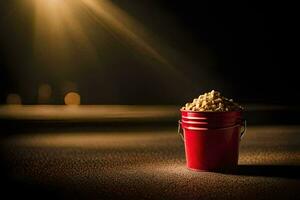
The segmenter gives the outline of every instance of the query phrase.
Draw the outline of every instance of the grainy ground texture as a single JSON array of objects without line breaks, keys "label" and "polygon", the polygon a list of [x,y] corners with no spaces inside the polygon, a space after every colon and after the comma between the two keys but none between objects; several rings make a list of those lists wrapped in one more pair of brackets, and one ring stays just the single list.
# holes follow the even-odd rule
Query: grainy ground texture
[{"label": "grainy ground texture", "polygon": [[26,197],[38,198],[105,199],[296,199],[300,197],[300,126],[250,126],[242,139],[238,169],[233,173],[196,172],[188,170],[185,166],[184,146],[177,132],[176,127],[151,130],[101,131],[72,131],[64,132],[59,130],[49,133],[34,131],[30,133],[10,136],[1,141],[1,151],[3,158],[6,172],[4,176],[10,180],[3,189],[13,197],[20,194]]}]

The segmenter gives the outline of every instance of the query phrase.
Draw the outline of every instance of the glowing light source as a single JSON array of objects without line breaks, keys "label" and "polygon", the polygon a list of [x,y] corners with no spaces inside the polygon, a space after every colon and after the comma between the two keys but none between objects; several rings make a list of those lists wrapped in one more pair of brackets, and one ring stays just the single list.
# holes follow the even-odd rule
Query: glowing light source
[{"label": "glowing light source", "polygon": [[66,105],[80,105],[81,98],[79,94],[75,92],[70,92],[66,94],[64,98],[64,101]]},{"label": "glowing light source", "polygon": [[20,95],[12,93],[10,94],[8,94],[7,97],[6,102],[7,104],[16,105],[21,105],[22,103],[22,101]]},{"label": "glowing light source", "polygon": [[85,53],[90,60],[95,60],[97,52],[91,42],[81,20],[82,12],[79,12],[81,8],[78,4],[79,1],[69,0],[32,0],[35,10],[35,35],[34,37],[35,57],[39,63],[52,68],[56,67],[60,68],[62,66],[65,68],[71,67],[77,64],[76,57],[74,59],[74,41],[76,41],[76,45],[80,47]]},{"label": "glowing light source", "polygon": [[[111,36],[127,47],[132,53],[142,55],[133,57],[139,59],[151,65],[146,65],[154,68],[157,72],[166,76],[172,75],[175,78],[183,82],[190,81],[184,77],[184,74],[179,72],[169,60],[175,51],[170,49],[159,42],[153,36],[144,26],[119,7],[112,1],[106,0],[30,0],[34,9],[34,18],[35,22],[34,31],[34,58],[37,64],[52,70],[57,70],[58,76],[63,77],[70,72],[76,72],[75,68],[83,66],[83,64],[88,64],[87,66],[101,66],[100,53],[105,51],[110,52],[108,48],[115,45],[107,45],[106,37],[110,43]],[[107,59],[113,59],[113,56],[105,53],[105,57],[107,55]],[[102,35],[97,33],[106,33],[110,36],[104,35],[102,40]],[[178,59],[176,56],[176,65],[179,65]],[[164,84],[169,84],[166,80]],[[104,60],[104,66],[107,66]],[[104,46],[100,46],[103,42]]]},{"label": "glowing light source", "polygon": [[90,20],[96,20],[98,24],[111,34],[122,43],[134,50],[163,64],[170,67],[169,63],[160,50],[160,43],[154,42],[153,37],[150,36],[141,24],[140,24],[126,13],[111,2],[107,0],[80,0],[76,1],[72,0],[32,0],[35,7],[35,39],[37,56],[40,57],[48,62],[55,61],[65,62],[63,64],[69,64],[68,61],[72,62],[72,55],[70,45],[73,39],[75,41],[85,48],[86,54],[90,57],[96,56],[97,52],[88,35],[88,31],[84,26],[87,18],[81,16],[86,16],[86,14],[91,17]]}]

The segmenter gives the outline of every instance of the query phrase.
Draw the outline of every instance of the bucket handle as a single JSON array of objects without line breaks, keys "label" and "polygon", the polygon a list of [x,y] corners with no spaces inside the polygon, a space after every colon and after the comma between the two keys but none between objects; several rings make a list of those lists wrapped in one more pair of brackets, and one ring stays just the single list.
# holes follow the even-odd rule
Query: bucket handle
[{"label": "bucket handle", "polygon": [[181,120],[179,120],[178,123],[178,132],[181,137],[183,141],[185,141],[183,133],[182,124]]},{"label": "bucket handle", "polygon": [[[183,134],[182,123],[180,119],[178,122],[178,132],[180,135],[183,141],[184,141],[184,136]],[[241,124],[243,128],[243,129],[240,134],[241,134],[240,137],[242,139],[244,134],[246,131],[247,127],[247,123],[245,119],[243,119],[243,122]],[[231,127],[226,127],[228,128],[224,128],[216,129],[217,130],[226,129],[233,128]],[[238,126],[236,125],[232,127]],[[196,129],[198,128],[193,128]]]},{"label": "bucket handle", "polygon": [[241,133],[240,139],[241,138],[242,139],[245,132],[246,132],[247,126],[247,122],[244,118],[243,121],[241,125],[242,125],[243,129]]}]

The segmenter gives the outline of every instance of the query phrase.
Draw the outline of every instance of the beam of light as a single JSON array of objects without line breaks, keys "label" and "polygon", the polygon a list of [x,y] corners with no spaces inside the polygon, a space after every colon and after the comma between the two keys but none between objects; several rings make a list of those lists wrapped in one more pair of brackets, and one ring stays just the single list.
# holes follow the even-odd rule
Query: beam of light
[{"label": "beam of light", "polygon": [[75,1],[65,0],[31,0],[35,8],[35,49],[36,57],[40,59],[46,63],[62,63],[67,66],[75,63],[71,63],[74,58],[72,54],[74,50],[71,46],[73,41],[82,48],[89,57],[96,60],[96,51],[85,31],[80,20],[80,16],[77,16],[78,12],[78,7]]},{"label": "beam of light", "polygon": [[130,46],[143,53],[148,56],[153,58],[162,64],[169,66],[170,64],[168,60],[164,57],[161,54],[151,43],[151,42],[146,40],[146,38],[150,38],[143,29],[142,25],[137,22],[131,17],[119,8],[107,0],[80,0],[85,7],[90,11],[99,23],[110,31],[115,37],[119,38],[121,42],[126,43]]},{"label": "beam of light", "polygon": [[[31,0],[35,8],[35,42],[36,56],[46,63],[57,62],[61,62],[66,65],[72,62],[73,57],[72,56],[71,40],[75,41],[85,48],[87,52],[85,54],[96,58],[97,52],[88,35],[89,30],[86,30],[85,24],[86,20],[81,17],[88,12],[88,16],[95,20],[103,28],[111,34],[122,43],[131,49],[136,51],[144,56],[152,59],[164,66],[165,66],[174,70],[174,68],[165,56],[163,56],[161,45],[153,40],[151,36],[147,33],[141,24],[140,24],[126,13],[111,2],[107,0]],[[95,27],[89,27],[89,29],[93,29]]]},{"label": "beam of light", "polygon": [[[160,42],[140,23],[112,2],[108,0],[28,0],[33,7],[35,12],[34,49],[34,60],[37,66],[41,66],[51,71],[51,75],[63,79],[69,79],[68,75],[75,74],[83,64],[89,67],[97,65],[101,68],[101,51],[111,52],[107,44],[107,33],[114,37],[118,42],[123,44],[132,53],[137,55],[140,61],[145,62],[146,66],[151,67],[153,71],[159,75],[159,80],[163,89],[168,91],[168,95],[175,97],[179,94],[178,90],[174,90],[174,82],[181,82],[181,88],[188,87],[195,85],[185,74],[180,72],[176,67],[190,65],[187,61],[188,59],[184,58],[177,52]],[[108,60],[115,55],[103,54],[109,56]],[[103,49],[101,49],[101,43],[105,44]],[[172,82],[167,79],[172,77]],[[111,84],[106,87],[112,87]]]}]

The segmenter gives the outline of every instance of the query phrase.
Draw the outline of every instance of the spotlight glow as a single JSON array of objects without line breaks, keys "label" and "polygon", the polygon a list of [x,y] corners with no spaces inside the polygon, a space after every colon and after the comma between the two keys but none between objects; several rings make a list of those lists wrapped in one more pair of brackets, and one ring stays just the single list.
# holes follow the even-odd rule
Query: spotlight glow
[{"label": "spotlight glow", "polygon": [[[103,0],[99,1],[95,0],[80,0],[86,8],[92,12],[100,24],[101,24],[107,28],[118,38],[120,38],[120,41],[125,42],[131,47],[133,47],[137,50],[155,59],[161,63],[167,65],[169,65],[168,61],[163,57],[150,41],[148,41],[144,38],[149,38],[149,35],[146,34],[145,30],[143,30],[143,26],[136,21],[119,8],[112,4],[111,1]],[[158,47],[158,44],[154,45]]]},{"label": "spotlight glow", "polygon": [[[36,55],[43,63],[49,63],[53,66],[56,63],[61,62],[63,66],[70,65],[73,59],[72,54],[73,49],[70,47],[72,42],[75,41],[81,45],[85,50],[85,54],[96,59],[97,55],[95,48],[88,35],[88,31],[85,26],[87,18],[82,16],[90,15],[90,20],[94,20],[107,31],[115,37],[120,42],[124,44],[132,50],[136,51],[145,56],[151,58],[164,65],[170,67],[170,64],[159,49],[160,43],[155,42],[143,27],[143,26],[118,7],[114,5],[111,1],[105,0],[31,0],[35,8],[35,45]],[[92,29],[95,27],[91,27],[88,29]]]}]

